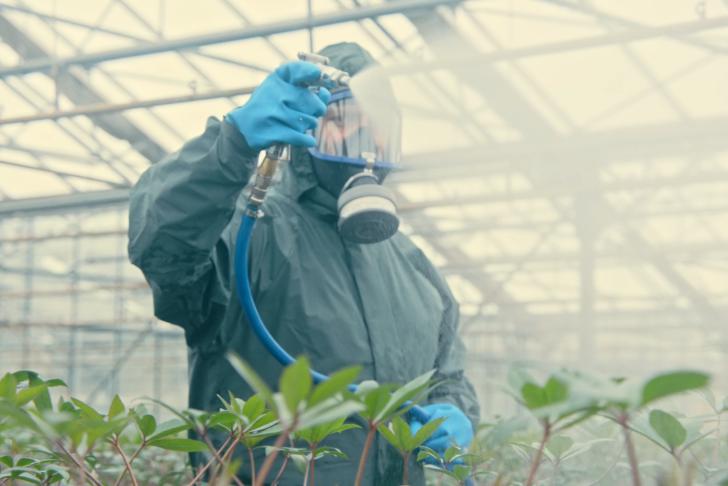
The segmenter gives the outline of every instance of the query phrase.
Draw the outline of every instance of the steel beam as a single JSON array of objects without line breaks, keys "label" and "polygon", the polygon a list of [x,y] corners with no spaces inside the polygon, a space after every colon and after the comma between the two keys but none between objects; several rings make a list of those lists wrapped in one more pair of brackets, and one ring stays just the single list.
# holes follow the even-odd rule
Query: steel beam
[{"label": "steel beam", "polygon": [[50,174],[65,178],[73,178],[105,184],[110,187],[126,187],[129,185],[123,182],[114,181],[102,178],[76,173],[50,168],[46,166],[34,166],[0,159],[0,165],[5,166]]},{"label": "steel beam", "polygon": [[[455,31],[447,21],[437,13],[409,13],[408,17],[425,40],[430,43],[438,56],[446,61],[439,61],[431,64],[450,68],[458,76],[481,94],[499,116],[521,132],[527,142],[553,141],[557,137],[555,132],[542,115],[527,103],[513,86],[505,81],[488,61],[507,60],[553,54],[559,52],[599,47],[616,43],[632,42],[667,35],[683,35],[728,26],[728,16],[710,19],[659,26],[517,49],[507,52],[502,51],[482,56],[460,32]],[[548,190],[555,185],[572,184],[577,191],[587,186],[592,194],[594,218],[600,220],[601,224],[617,221],[618,215],[600,192],[600,182],[594,171],[585,171],[583,165],[574,165],[575,170],[562,175],[554,174],[546,158],[540,157],[541,163],[528,167],[524,174],[536,187]],[[673,268],[668,261],[655,252],[639,232],[625,224],[623,230],[630,247],[646,257],[671,285],[689,299],[694,308],[705,317],[705,324],[714,324],[720,315],[689,281]],[[459,53],[465,58],[480,58],[486,69],[480,69],[476,78],[452,56],[453,51]],[[554,208],[566,218],[572,219],[559,201],[553,200]],[[601,161],[601,153],[595,153],[592,158]],[[722,338],[728,343],[728,333]]]},{"label": "steel beam", "polygon": [[59,211],[79,210],[88,210],[103,206],[123,205],[128,203],[129,195],[129,189],[114,189],[116,190],[96,191],[57,196],[4,201],[0,202],[0,218],[11,217],[36,213],[48,214]]},{"label": "steel beam", "polygon": [[0,69],[0,78],[37,72],[49,72],[56,69],[65,69],[71,66],[89,67],[99,63],[120,59],[144,56],[172,51],[181,51],[199,48],[199,47],[268,36],[311,28],[320,27],[388,15],[431,10],[439,6],[456,6],[463,0],[402,0],[382,5],[378,5],[319,15],[312,18],[308,17],[225,31],[210,35],[197,36],[174,40],[161,41],[133,47],[56,59],[46,56],[42,59],[27,62],[15,67]]},{"label": "steel beam", "polygon": [[[141,154],[151,162],[155,162],[161,159],[166,153],[165,149],[120,114],[112,114],[93,118],[94,123],[99,127],[114,137],[128,142]],[[5,42],[27,61],[24,65],[31,64],[37,59],[48,59],[49,55],[42,47],[0,14],[0,34]],[[78,76],[69,72],[63,72],[56,79],[56,85],[58,90],[63,93],[72,101],[77,104],[105,103],[104,98]]]},{"label": "steel beam", "polygon": [[115,113],[142,108],[147,108],[206,100],[251,94],[256,87],[245,87],[236,89],[218,90],[203,93],[136,101],[116,104],[98,103],[90,105],[79,106],[74,109],[0,119],[0,126],[25,123],[44,120],[55,120],[80,116],[95,116],[103,114]]}]

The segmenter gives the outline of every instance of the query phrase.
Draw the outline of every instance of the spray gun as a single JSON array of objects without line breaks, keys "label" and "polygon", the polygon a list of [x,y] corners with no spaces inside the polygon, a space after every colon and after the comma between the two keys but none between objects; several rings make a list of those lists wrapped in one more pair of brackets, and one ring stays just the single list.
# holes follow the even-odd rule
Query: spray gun
[{"label": "spray gun", "polygon": [[[267,149],[263,160],[257,168],[255,180],[249,197],[246,212],[251,218],[258,218],[261,214],[260,207],[264,201],[267,191],[271,184],[280,161],[286,160],[290,150],[286,144],[275,144]],[[320,67],[321,75],[318,80],[308,84],[308,89],[317,90],[322,87],[331,88],[341,86],[349,86],[351,78],[349,74],[330,65],[329,58],[318,54],[303,52],[298,52],[298,59],[316,64]]]}]

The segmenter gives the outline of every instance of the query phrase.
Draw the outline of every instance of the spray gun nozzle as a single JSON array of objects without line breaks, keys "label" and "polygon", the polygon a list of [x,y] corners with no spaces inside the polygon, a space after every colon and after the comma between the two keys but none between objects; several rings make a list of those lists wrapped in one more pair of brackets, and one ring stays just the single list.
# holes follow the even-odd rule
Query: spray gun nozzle
[{"label": "spray gun nozzle", "polygon": [[298,52],[298,59],[300,60],[310,62],[319,65],[321,70],[321,77],[318,82],[312,84],[312,86],[323,86],[328,88],[332,88],[338,86],[349,86],[351,78],[349,74],[344,71],[337,69],[330,65],[330,60],[328,57],[313,53],[303,52]]},{"label": "spray gun nozzle", "polygon": [[297,56],[299,60],[314,63],[314,64],[329,65],[330,59],[327,57],[322,55],[300,51]]}]

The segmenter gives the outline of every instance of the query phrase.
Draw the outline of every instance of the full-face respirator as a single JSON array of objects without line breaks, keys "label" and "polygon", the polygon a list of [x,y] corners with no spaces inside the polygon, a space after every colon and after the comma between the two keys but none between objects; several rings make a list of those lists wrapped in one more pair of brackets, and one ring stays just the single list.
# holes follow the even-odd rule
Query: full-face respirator
[{"label": "full-face respirator", "polygon": [[353,169],[362,168],[348,179],[339,190],[337,207],[339,215],[338,228],[343,238],[349,241],[362,244],[376,243],[386,240],[395,234],[399,226],[396,203],[391,191],[381,185],[383,175],[392,170],[399,161],[400,147],[400,126],[398,114],[394,110],[388,116],[387,130],[377,127],[357,103],[349,89],[341,88],[334,90],[326,112],[312,133],[317,145],[308,149],[311,156],[316,160],[326,164],[344,164]]}]

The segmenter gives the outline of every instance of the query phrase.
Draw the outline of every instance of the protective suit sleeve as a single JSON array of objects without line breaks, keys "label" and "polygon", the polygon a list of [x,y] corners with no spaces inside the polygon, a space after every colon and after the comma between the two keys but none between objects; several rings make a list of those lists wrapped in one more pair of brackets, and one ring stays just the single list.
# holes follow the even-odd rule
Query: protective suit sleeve
[{"label": "protective suit sleeve", "polygon": [[474,388],[464,374],[466,351],[463,342],[458,333],[459,327],[459,307],[445,280],[422,252],[417,250],[417,266],[424,275],[437,289],[444,306],[439,335],[438,351],[435,362],[436,370],[434,377],[436,381],[445,382],[433,390],[428,397],[428,403],[440,403],[444,402],[452,404],[459,408],[472,421],[474,431],[479,424],[480,416],[480,409]]},{"label": "protective suit sleeve", "polygon": [[210,117],[203,134],[189,141],[178,151],[149,168],[131,191],[129,219],[129,254],[131,262],[141,269],[153,291],[155,316],[184,328],[188,344],[192,346],[213,335],[229,300],[231,272],[232,242],[220,236],[232,217],[238,196],[247,183],[257,161],[257,152],[249,147],[244,137],[230,124]]}]

